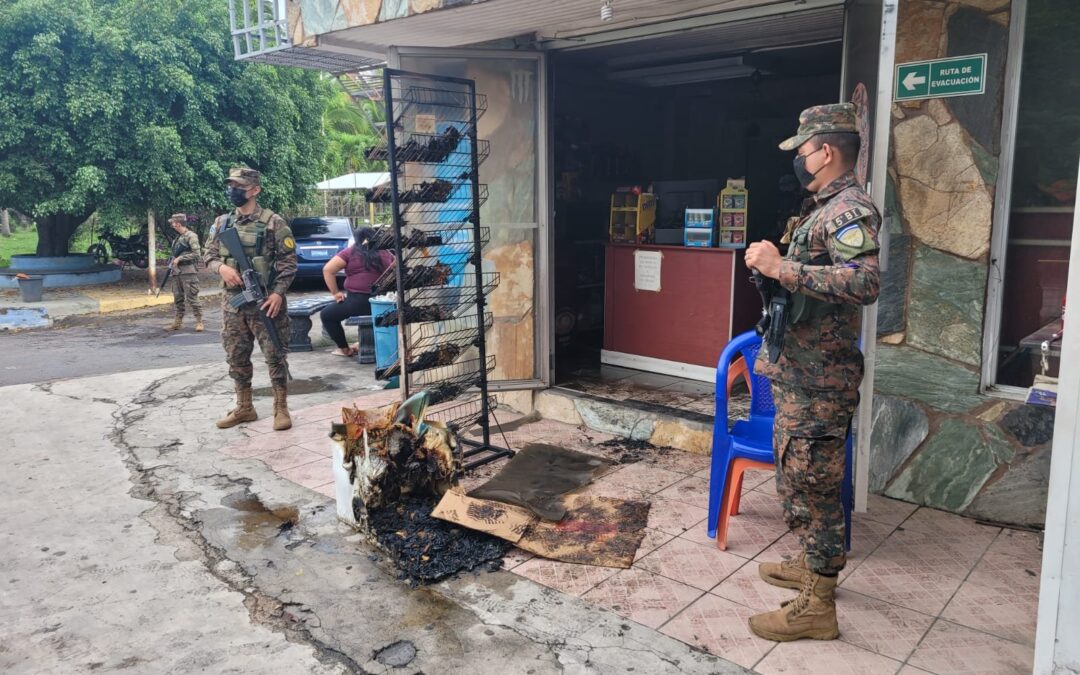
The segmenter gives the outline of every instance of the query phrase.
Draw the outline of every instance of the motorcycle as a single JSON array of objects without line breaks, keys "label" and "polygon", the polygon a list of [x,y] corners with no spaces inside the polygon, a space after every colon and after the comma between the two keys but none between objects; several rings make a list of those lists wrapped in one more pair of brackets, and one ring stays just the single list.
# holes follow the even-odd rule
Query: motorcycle
[{"label": "motorcycle", "polygon": [[[148,237],[146,231],[142,231],[127,237],[108,232],[102,232],[99,241],[88,247],[87,253],[95,257],[99,264],[108,264],[113,258],[123,263],[130,264],[140,269],[144,269],[149,266],[148,251]],[[167,237],[164,242],[168,243]]]}]

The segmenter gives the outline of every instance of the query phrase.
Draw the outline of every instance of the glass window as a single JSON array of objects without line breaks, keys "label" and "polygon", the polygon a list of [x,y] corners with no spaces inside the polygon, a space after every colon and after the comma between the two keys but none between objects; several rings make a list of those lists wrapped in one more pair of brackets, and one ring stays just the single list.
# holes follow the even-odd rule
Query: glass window
[{"label": "glass window", "polygon": [[1029,387],[1038,373],[1056,378],[1060,340],[1054,341],[1045,363],[1041,357],[1041,344],[1061,329],[1073,216],[1076,199],[1076,168],[1080,150],[1080,79],[1072,72],[1080,62],[1080,4],[1072,0],[1028,0],[1013,167],[997,384]]},{"label": "glass window", "polygon": [[342,218],[298,218],[291,221],[290,228],[295,238],[315,238],[319,237],[348,239],[352,233],[348,219]]}]

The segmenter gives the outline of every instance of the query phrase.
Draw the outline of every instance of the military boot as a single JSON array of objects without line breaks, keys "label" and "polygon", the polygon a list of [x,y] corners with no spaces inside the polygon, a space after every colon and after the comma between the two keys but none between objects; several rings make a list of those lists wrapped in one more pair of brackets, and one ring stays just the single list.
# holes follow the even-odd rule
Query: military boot
[{"label": "military boot", "polygon": [[290,414],[287,407],[287,390],[285,386],[281,385],[273,385],[274,403],[274,420],[273,429],[276,431],[286,430],[292,427],[292,422]]},{"label": "military boot", "polygon": [[797,556],[781,562],[767,562],[759,564],[759,575],[766,582],[777,587],[797,589],[801,588],[803,575],[808,569],[805,563],[805,551]]},{"label": "military boot", "polygon": [[252,404],[252,391],[249,384],[247,387],[237,387],[236,391],[237,399],[236,407],[229,412],[226,416],[216,422],[216,426],[221,429],[227,429],[242,423],[258,420],[257,413]]},{"label": "military boot", "polygon": [[173,321],[164,328],[164,330],[169,332],[176,331],[180,329],[182,325],[183,316],[176,316]]},{"label": "military boot", "polygon": [[800,593],[795,599],[777,610],[753,616],[748,620],[751,630],[760,637],[770,640],[783,642],[804,639],[833,640],[839,636],[834,595],[838,577],[826,577],[807,570],[803,577]]}]

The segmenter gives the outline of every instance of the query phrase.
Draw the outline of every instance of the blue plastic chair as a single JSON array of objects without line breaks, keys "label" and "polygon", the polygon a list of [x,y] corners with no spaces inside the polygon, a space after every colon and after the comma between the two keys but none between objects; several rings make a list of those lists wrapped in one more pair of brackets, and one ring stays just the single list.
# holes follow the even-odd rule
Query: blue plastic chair
[{"label": "blue plastic chair", "polygon": [[[754,373],[754,366],[762,339],[752,330],[734,338],[724,349],[720,357],[716,373],[716,409],[713,434],[707,531],[710,538],[716,539],[719,548],[726,549],[726,524],[721,523],[729,516],[738,514],[739,493],[735,491],[728,500],[727,490],[741,490],[741,477],[731,486],[731,467],[737,458],[774,466],[773,435],[775,408],[769,379]],[[751,399],[749,419],[739,420],[728,430],[727,374],[732,363],[740,354],[749,368]],[[852,440],[849,426],[846,444],[845,474],[841,492],[845,518],[845,549],[850,551],[852,491]],[[726,503],[731,505],[730,513],[720,513]]]}]

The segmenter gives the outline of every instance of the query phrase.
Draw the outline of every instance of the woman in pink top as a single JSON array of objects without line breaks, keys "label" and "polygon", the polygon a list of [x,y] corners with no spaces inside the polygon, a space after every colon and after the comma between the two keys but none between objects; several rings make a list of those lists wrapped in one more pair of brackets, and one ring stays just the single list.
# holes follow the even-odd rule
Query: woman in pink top
[{"label": "woman in pink top", "polygon": [[[323,267],[323,276],[327,287],[336,300],[335,304],[326,306],[320,313],[322,325],[338,347],[332,354],[343,356],[356,356],[358,349],[349,345],[341,322],[352,316],[370,316],[370,298],[372,285],[385,270],[393,264],[394,256],[388,251],[378,251],[371,249],[369,241],[375,237],[375,229],[363,226],[354,232],[354,245],[342,250]],[[345,270],[344,291],[338,289],[337,274]]]}]

